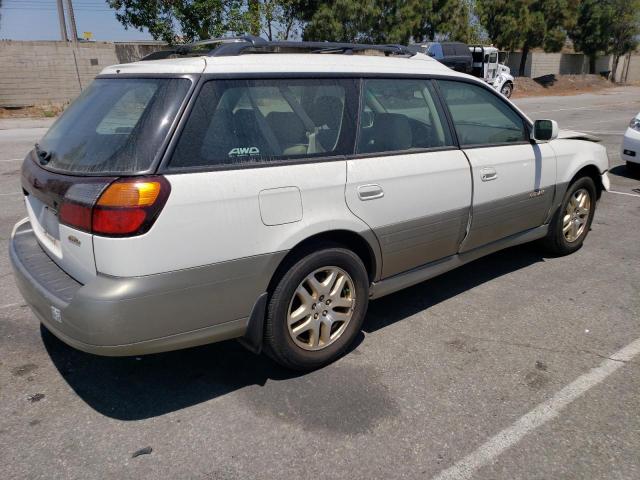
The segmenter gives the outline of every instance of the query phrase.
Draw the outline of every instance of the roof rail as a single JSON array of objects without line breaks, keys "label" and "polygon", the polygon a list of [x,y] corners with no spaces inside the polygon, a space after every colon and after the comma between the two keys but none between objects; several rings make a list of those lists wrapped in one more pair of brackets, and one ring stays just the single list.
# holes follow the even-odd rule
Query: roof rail
[{"label": "roof rail", "polygon": [[349,55],[358,52],[375,51],[387,56],[391,55],[404,56],[411,56],[416,53],[411,51],[405,46],[394,44],[381,45],[334,42],[281,41],[268,41],[260,37],[245,35],[247,36],[227,37],[204,40],[179,46],[174,49],[155,52],[146,56],[141,60],[156,60],[166,58],[175,55],[195,55],[195,51],[207,46],[215,46],[203,55],[215,57],[228,56],[236,56],[251,53],[263,54],[274,53],[306,53],[329,54],[345,54]]},{"label": "roof rail", "polygon": [[[242,44],[254,46],[263,44],[268,42],[260,37],[248,35],[242,36],[233,36],[208,39],[198,41],[185,44],[178,45],[173,49],[163,50],[157,51],[145,56],[140,60],[155,60],[164,59],[174,55],[186,56],[190,54],[195,50],[199,50],[203,47],[216,45],[217,46],[228,44]],[[214,47],[206,53],[209,54],[216,48]]]}]

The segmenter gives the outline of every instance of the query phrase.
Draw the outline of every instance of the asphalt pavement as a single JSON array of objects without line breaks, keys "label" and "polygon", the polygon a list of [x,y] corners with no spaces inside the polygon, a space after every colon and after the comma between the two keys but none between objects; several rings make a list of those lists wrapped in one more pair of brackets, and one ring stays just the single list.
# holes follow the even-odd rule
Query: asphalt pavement
[{"label": "asphalt pavement", "polygon": [[517,479],[639,479],[640,475],[640,233],[640,178],[633,178],[620,161],[619,148],[627,123],[640,109],[640,87],[624,87],[588,95],[518,99],[516,103],[533,118],[553,118],[564,128],[589,132],[601,137],[609,152],[612,190],[602,197],[585,247],[569,257],[549,258],[531,244],[503,251],[371,304],[363,332],[351,354],[322,370],[302,375],[285,371],[263,356],[254,356],[234,341],[170,353],[133,358],[103,358],[75,351],[43,332],[16,289],[9,265],[7,243],[13,224],[25,215],[18,178],[21,158],[44,132],[51,120],[0,120],[0,463],[3,479],[63,478],[330,479],[440,478]]}]

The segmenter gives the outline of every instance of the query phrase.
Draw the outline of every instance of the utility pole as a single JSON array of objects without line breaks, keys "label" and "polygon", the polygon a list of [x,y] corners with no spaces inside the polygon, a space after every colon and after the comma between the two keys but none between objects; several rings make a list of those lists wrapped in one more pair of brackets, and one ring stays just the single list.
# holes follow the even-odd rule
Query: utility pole
[{"label": "utility pole", "polygon": [[63,0],[57,0],[57,5],[58,15],[60,26],[61,40],[67,42],[68,40],[66,25],[64,8],[63,4]]},{"label": "utility pole", "polygon": [[67,8],[69,16],[70,27],[71,29],[71,38],[73,42],[77,42],[78,40],[77,30],[74,12],[73,9],[72,0],[67,0]]}]

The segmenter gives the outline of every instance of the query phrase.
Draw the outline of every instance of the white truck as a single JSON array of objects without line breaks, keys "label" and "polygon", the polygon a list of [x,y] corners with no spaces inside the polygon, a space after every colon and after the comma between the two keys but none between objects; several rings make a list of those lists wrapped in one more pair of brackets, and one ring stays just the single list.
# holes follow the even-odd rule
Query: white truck
[{"label": "white truck", "polygon": [[510,98],[513,91],[514,78],[510,73],[510,68],[499,62],[499,52],[497,48],[492,46],[470,45],[468,49],[472,52],[473,62],[472,75],[482,79],[506,97]]}]

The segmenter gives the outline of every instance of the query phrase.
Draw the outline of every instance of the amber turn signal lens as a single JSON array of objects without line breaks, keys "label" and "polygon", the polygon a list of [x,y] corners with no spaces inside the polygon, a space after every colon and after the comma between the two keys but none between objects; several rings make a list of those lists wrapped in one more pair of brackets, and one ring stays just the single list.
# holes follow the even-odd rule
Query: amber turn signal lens
[{"label": "amber turn signal lens", "polygon": [[97,203],[98,206],[109,207],[145,207],[153,205],[157,199],[161,189],[160,183],[156,181],[138,181],[134,182],[113,182],[102,194]]}]

